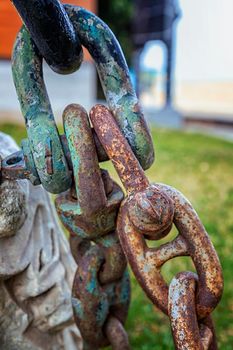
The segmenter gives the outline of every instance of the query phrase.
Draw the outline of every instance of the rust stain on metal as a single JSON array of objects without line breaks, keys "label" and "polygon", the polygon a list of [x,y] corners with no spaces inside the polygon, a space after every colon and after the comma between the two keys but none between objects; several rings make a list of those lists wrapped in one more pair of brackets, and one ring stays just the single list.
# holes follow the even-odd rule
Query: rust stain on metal
[{"label": "rust stain on metal", "polygon": [[105,327],[105,331],[108,338],[112,346],[112,350],[129,350],[130,348],[127,334],[121,323],[118,319],[111,316],[110,316],[107,323]]},{"label": "rust stain on metal", "polygon": [[56,200],[56,207],[62,221],[70,232],[70,241],[72,253],[78,266],[74,281],[72,296],[72,302],[75,320],[80,329],[86,348],[99,348],[111,344],[114,349],[129,349],[128,339],[123,325],[127,316],[130,298],[130,284],[127,269],[127,263],[117,235],[115,231],[117,214],[120,204],[124,197],[120,187],[114,183],[106,171],[100,169],[93,135],[86,111],[79,105],[70,105],[65,110],[63,115],[64,127],[73,170],[74,181],[71,190],[59,195]]},{"label": "rust stain on metal", "polygon": [[50,139],[51,138],[48,138],[46,143],[45,148],[46,169],[48,174],[51,175],[53,174],[53,165],[52,158],[53,160],[52,155],[52,143]]},{"label": "rust stain on metal", "polygon": [[212,345],[213,337],[212,331],[202,321],[198,322],[196,311],[196,288],[198,281],[198,276],[190,272],[183,272],[174,277],[169,288],[169,314],[173,336],[176,348],[177,349],[204,350],[208,350],[210,346],[214,349]]},{"label": "rust stain on metal", "polygon": [[149,183],[138,161],[135,156],[131,157],[133,153],[128,143],[120,131],[110,111],[104,106],[100,105],[95,105],[97,106],[93,107],[90,113],[90,117],[94,127],[96,133],[100,141],[104,147],[106,152],[113,163],[125,188],[130,192],[137,188],[138,190],[147,187]]},{"label": "rust stain on metal", "polygon": [[[208,327],[211,322],[210,315],[221,299],[223,288],[223,279],[221,267],[217,254],[197,214],[187,199],[177,190],[169,186],[161,184],[150,184],[137,160],[107,107],[97,105],[91,110],[90,117],[98,137],[106,152],[116,169],[128,195],[121,205],[117,221],[117,230],[124,252],[139,283],[153,303],[166,314],[170,316],[177,349],[217,349],[213,327]],[[179,256],[190,256],[196,268],[198,278],[189,272],[180,275],[187,290],[183,291],[179,287],[174,293],[173,288],[175,281],[169,288],[160,271],[162,265],[171,259]],[[158,240],[169,234],[174,223],[178,231],[178,236],[172,241],[155,248],[149,248],[146,242],[147,239]],[[172,304],[176,296],[179,302]],[[179,321],[176,325],[175,314],[176,310],[176,315]],[[173,292],[172,298],[168,296]]]},{"label": "rust stain on metal", "polygon": [[[172,187],[162,184],[150,184],[143,170],[148,168],[154,160],[154,153],[151,136],[130,80],[128,68],[117,41],[111,31],[99,18],[82,8],[66,5],[65,9],[72,23],[72,31],[77,32],[80,43],[87,47],[95,60],[109,108],[101,105],[94,106],[89,114],[94,128],[91,127],[88,115],[82,106],[73,104],[66,108],[63,115],[65,135],[59,136],[45,88],[42,71],[42,59],[26,28],[20,31],[15,47],[13,61],[13,72],[15,83],[28,131],[29,139],[22,142],[23,150],[12,155],[1,161],[1,180],[27,178],[35,185],[42,183],[47,190],[56,193],[60,193],[55,202],[58,213],[65,227],[69,230],[71,250],[78,267],[75,276],[72,294],[74,317],[84,340],[84,349],[96,349],[111,344],[113,350],[129,350],[130,346],[124,326],[130,302],[130,283],[127,268],[127,259],[140,285],[153,303],[163,312],[169,316],[176,350],[216,350],[217,344],[211,314],[221,299],[223,288],[223,279],[221,267],[217,254],[196,212],[184,195]],[[160,269],[169,260],[181,256],[190,256],[198,273],[183,272],[174,277],[170,285],[165,282]],[[125,199],[122,189],[111,179],[107,171],[99,168],[99,161],[111,160],[126,190],[127,195]],[[174,240],[151,249],[147,244],[147,240],[159,240],[169,234],[174,224],[179,234]]]}]

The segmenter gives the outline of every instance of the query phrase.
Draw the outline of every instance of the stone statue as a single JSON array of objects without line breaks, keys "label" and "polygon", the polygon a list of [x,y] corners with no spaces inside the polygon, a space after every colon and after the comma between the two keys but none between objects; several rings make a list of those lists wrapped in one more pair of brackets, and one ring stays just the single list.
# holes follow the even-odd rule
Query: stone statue
[{"label": "stone statue", "polygon": [[[77,328],[73,323],[73,316],[71,304],[71,286],[76,266],[70,252],[68,243],[59,226],[55,212],[48,195],[41,186],[34,187],[26,180],[12,182],[4,181],[0,186],[0,349],[8,350],[36,350],[40,349],[59,350],[77,350],[82,349],[82,342],[80,334]],[[0,154],[2,158],[19,149],[13,139],[0,132]]]}]

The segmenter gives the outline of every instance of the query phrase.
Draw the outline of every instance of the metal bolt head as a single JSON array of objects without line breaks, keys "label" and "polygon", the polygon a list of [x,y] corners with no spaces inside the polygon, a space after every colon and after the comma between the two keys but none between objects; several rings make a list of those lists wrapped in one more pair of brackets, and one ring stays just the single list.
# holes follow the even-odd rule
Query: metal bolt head
[{"label": "metal bolt head", "polygon": [[128,211],[130,220],[133,225],[140,233],[145,234],[146,238],[152,239],[156,240],[161,238],[168,234],[171,228],[174,214],[174,206],[172,200],[163,192],[157,189],[155,185],[151,185],[144,190],[145,191],[135,193],[135,194],[129,197],[128,207]]}]

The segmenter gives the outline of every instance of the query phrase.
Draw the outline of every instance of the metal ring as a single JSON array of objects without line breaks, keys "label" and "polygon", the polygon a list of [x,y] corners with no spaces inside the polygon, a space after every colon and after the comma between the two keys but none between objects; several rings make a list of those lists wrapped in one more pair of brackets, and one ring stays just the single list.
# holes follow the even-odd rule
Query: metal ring
[{"label": "metal ring", "polygon": [[62,4],[57,0],[11,0],[18,11],[39,51],[51,68],[56,72],[62,74],[68,74],[77,70],[82,63],[83,55],[83,51],[77,35],[74,30],[73,26]]},{"label": "metal ring", "polygon": [[[12,68],[14,80],[22,112],[25,118],[30,146],[40,180],[47,191],[54,193],[58,193],[70,188],[71,180],[53,115],[43,78],[42,65],[42,59],[27,30],[22,28],[17,38],[13,54]],[[130,79],[128,68],[118,42],[109,28],[95,15],[81,8],[67,5],[66,9],[81,42],[89,51],[95,60],[109,107],[113,113],[124,135],[127,139],[135,154],[144,169],[148,168],[154,160],[153,146],[151,137],[142,113],[139,107],[137,98]]]},{"label": "metal ring", "polygon": [[66,10],[75,29],[78,34],[81,44],[87,48],[95,62],[102,86],[109,108],[113,114],[121,130],[131,147],[135,155],[144,169],[148,169],[154,161],[154,155],[153,144],[150,133],[142,112],[134,89],[131,80],[128,67],[120,46],[116,38],[108,26],[102,20],[92,13],[78,6],[65,5]]},{"label": "metal ring", "polygon": [[181,350],[187,348],[191,350],[208,350],[213,343],[214,339],[213,334],[210,328],[203,324],[203,320],[198,322],[196,311],[196,297],[195,293],[198,279],[197,275],[190,272],[182,272],[173,278],[169,287],[168,308],[172,331],[176,349]]},{"label": "metal ring", "polygon": [[13,77],[16,89],[25,121],[28,135],[29,144],[38,175],[42,184],[47,191],[54,193],[59,193],[68,189],[71,185],[72,180],[64,154],[59,135],[44,82],[42,68],[42,57],[39,53],[26,28],[24,26],[18,34],[13,53],[12,64]]}]

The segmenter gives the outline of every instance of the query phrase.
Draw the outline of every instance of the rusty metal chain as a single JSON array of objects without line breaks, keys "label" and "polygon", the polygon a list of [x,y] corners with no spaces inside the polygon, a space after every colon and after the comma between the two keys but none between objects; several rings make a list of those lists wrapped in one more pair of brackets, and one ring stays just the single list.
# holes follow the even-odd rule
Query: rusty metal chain
[{"label": "rusty metal chain", "polygon": [[198,285],[198,279],[197,275],[190,272],[182,272],[173,278],[169,287],[168,306],[168,313],[170,318],[171,326],[176,347],[178,349],[190,348],[191,349],[202,349],[204,350],[217,348],[215,333],[211,317],[209,316],[199,321],[196,312],[196,289]]},{"label": "rusty metal chain", "polygon": [[[113,164],[127,192],[127,197],[122,202],[117,221],[117,231],[124,251],[130,265],[139,283],[153,303],[170,318],[174,341],[177,349],[217,349],[217,345],[210,315],[221,299],[223,288],[223,277],[220,262],[213,246],[197,214],[186,198],[177,190],[169,186],[161,184],[150,184],[126,140],[121,133],[111,113],[106,107],[98,105],[90,111],[90,118],[101,143]],[[187,272],[176,275],[169,287],[160,273],[161,267],[169,260],[179,256],[190,256],[197,271],[197,275]],[[147,246],[146,240],[158,240],[168,235],[174,223],[178,232],[177,237],[172,241],[152,249]]]},{"label": "rusty metal chain", "polygon": [[[71,249],[78,266],[74,281],[72,296],[72,302],[75,319],[84,340],[86,348],[97,349],[111,344],[113,349],[129,349],[127,334],[124,329],[123,325],[127,316],[130,299],[130,284],[126,261],[117,235],[115,231],[116,219],[123,194],[119,186],[113,182],[106,171],[100,171],[94,140],[86,111],[80,105],[70,105],[65,110],[63,116],[64,127],[73,166],[74,185],[68,192],[58,195],[56,199],[56,208],[64,226],[69,230]],[[116,332],[117,338],[113,337]]]},{"label": "rusty metal chain", "polygon": [[[211,314],[221,299],[223,284],[221,266],[214,248],[197,214],[187,199],[178,190],[163,184],[150,184],[143,170],[152,164],[154,157],[151,137],[129,78],[128,68],[118,43],[109,28],[95,15],[81,8],[67,5],[63,8],[57,0],[53,4],[64,19],[59,23],[53,22],[58,31],[64,20],[67,24],[63,32],[65,40],[71,35],[70,60],[65,67],[63,56],[53,61],[54,50],[52,41],[48,40],[48,51],[44,51],[43,34],[38,23],[33,21],[35,13],[25,20],[29,33],[24,27],[19,33],[13,54],[13,75],[28,133],[28,139],[22,142],[23,149],[2,161],[1,180],[27,178],[35,185],[42,184],[47,191],[58,194],[55,203],[61,221],[70,233],[71,251],[78,266],[73,285],[72,300],[75,320],[84,339],[84,349],[97,349],[110,344],[114,350],[129,350],[129,344],[124,325],[130,303],[130,285],[126,258],[139,283],[151,301],[169,317],[175,345],[177,350],[216,350],[217,344]],[[77,68],[80,50],[79,42],[87,48],[95,60],[109,109],[98,104],[90,111],[91,127],[87,113],[80,105],[69,105],[63,113],[64,135],[60,136],[56,126],[43,78],[42,56],[48,60],[53,69],[64,73]],[[167,285],[160,271],[162,266],[169,260],[180,256],[190,256],[197,273],[181,272]],[[122,189],[112,180],[107,172],[100,169],[98,162],[111,160],[117,171],[127,193],[125,200]],[[156,248],[148,247],[146,240],[159,240],[169,234],[174,224],[179,234],[175,239]],[[13,0],[23,17],[33,9],[32,3],[27,0]],[[39,0],[32,0],[39,5]],[[51,21],[46,16],[45,21]]]},{"label": "rusty metal chain", "polygon": [[[52,193],[59,193],[71,187],[71,177],[65,145],[58,132],[43,77],[42,62],[42,57],[25,27],[23,27],[17,36],[12,59],[12,70],[15,85],[27,129],[28,139],[22,143],[22,152],[8,158],[3,164],[3,174],[13,179],[14,173],[16,178],[27,178],[35,185],[42,184],[45,189]],[[147,169],[153,163],[154,155],[152,140],[132,84],[130,78],[128,67],[118,42],[108,26],[95,15],[80,7],[66,5],[67,13],[81,42],[94,58],[108,105],[115,117],[124,135],[128,141],[143,168]],[[103,160],[106,160],[105,153],[101,150],[100,143],[98,152]]]}]

